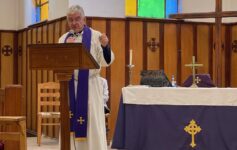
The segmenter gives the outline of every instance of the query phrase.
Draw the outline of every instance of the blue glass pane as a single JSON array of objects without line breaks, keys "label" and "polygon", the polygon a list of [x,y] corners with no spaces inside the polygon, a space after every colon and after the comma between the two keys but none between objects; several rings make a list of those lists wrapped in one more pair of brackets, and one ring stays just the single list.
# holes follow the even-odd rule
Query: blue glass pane
[{"label": "blue glass pane", "polygon": [[174,14],[178,13],[178,0],[166,0],[166,18],[170,18],[169,17],[170,14]]},{"label": "blue glass pane", "polygon": [[40,13],[41,15],[40,11],[40,7],[36,7],[36,22],[40,22],[41,21],[40,17],[41,19]]}]

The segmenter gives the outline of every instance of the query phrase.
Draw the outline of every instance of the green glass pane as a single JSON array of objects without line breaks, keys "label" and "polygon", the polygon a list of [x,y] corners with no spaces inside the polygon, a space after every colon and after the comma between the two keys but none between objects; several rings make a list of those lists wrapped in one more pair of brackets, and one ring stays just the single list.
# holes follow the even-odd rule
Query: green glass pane
[{"label": "green glass pane", "polygon": [[164,18],[165,16],[165,10],[164,3],[165,5],[164,1],[166,0],[138,0],[138,16],[143,17],[160,18]]}]

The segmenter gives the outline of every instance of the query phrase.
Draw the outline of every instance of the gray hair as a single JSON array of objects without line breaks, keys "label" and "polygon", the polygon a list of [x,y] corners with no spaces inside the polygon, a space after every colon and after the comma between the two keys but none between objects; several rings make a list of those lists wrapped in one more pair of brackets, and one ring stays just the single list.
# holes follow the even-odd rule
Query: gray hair
[{"label": "gray hair", "polygon": [[67,18],[68,16],[68,15],[76,12],[79,12],[82,16],[83,18],[85,16],[84,11],[82,7],[78,5],[73,5],[68,9],[67,14]]}]

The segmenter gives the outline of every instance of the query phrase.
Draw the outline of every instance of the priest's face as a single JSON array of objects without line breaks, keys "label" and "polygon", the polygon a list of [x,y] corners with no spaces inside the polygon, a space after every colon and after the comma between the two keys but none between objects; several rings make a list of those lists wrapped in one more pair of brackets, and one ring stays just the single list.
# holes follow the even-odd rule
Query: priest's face
[{"label": "priest's face", "polygon": [[75,12],[68,14],[67,19],[70,30],[74,30],[74,32],[77,32],[75,33],[82,31],[85,24],[85,16],[81,15],[81,13],[79,12]]}]

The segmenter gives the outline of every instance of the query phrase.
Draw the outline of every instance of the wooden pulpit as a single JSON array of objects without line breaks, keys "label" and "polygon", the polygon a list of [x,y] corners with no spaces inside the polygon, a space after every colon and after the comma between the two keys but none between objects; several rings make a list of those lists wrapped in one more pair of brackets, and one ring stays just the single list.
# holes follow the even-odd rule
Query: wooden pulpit
[{"label": "wooden pulpit", "polygon": [[78,43],[72,43],[70,44],[66,43],[61,44],[35,44],[29,45],[29,55],[30,69],[47,70],[52,70],[56,73],[57,77],[60,82],[60,92],[61,94],[60,99],[61,103],[60,107],[61,119],[61,150],[70,150],[70,130],[69,113],[68,90],[68,82],[71,78],[74,69],[98,69],[99,66],[92,56],[85,48],[82,44]]}]

